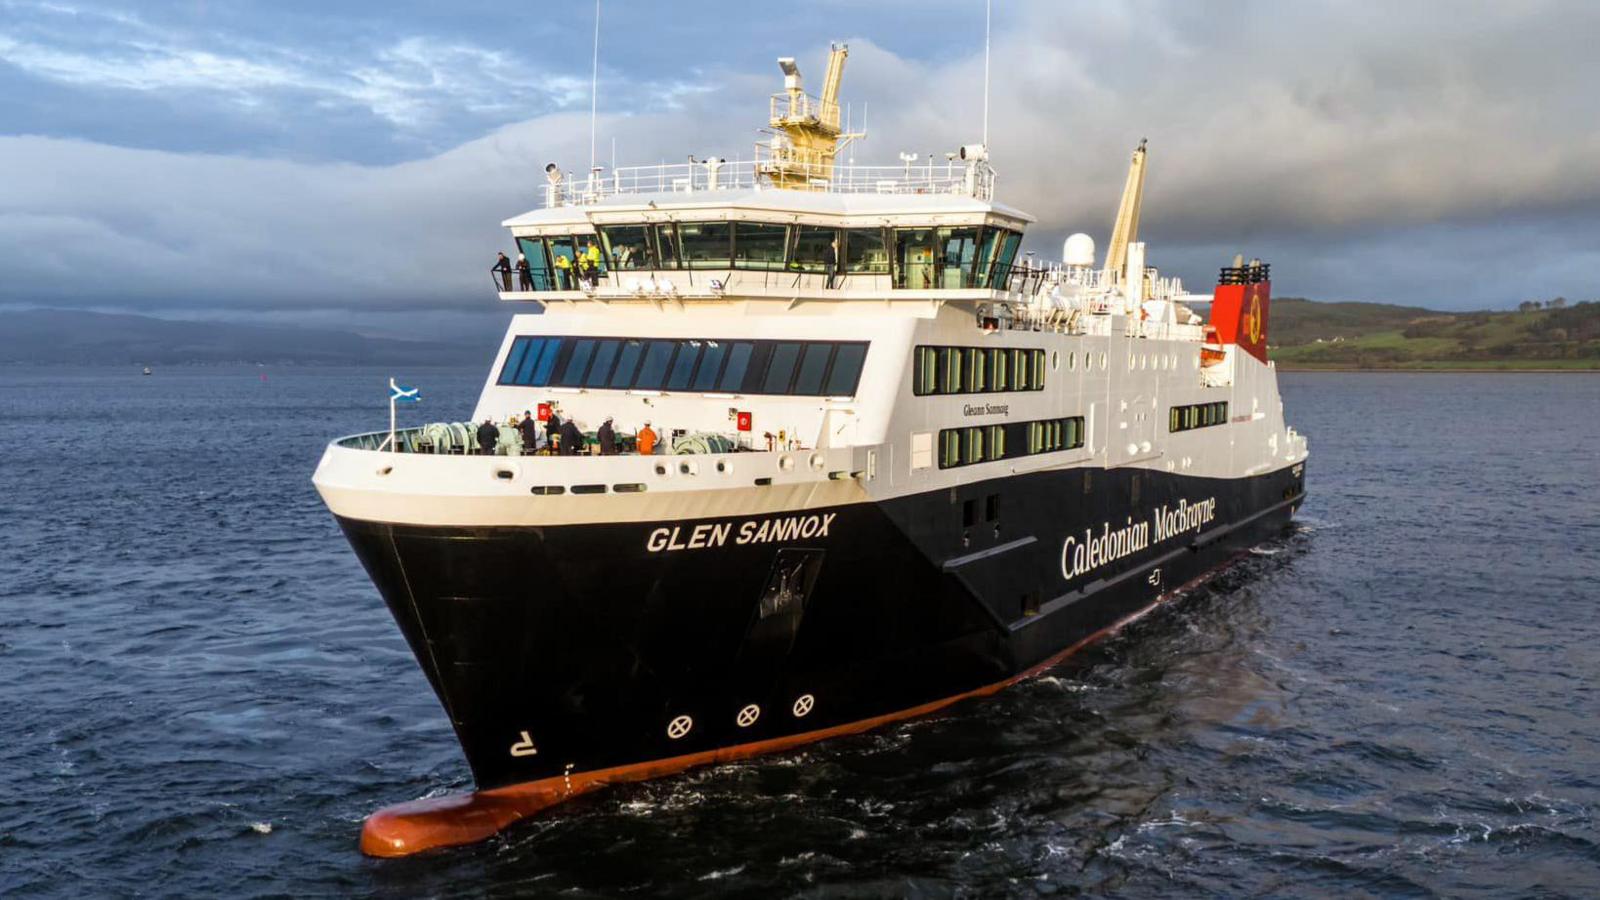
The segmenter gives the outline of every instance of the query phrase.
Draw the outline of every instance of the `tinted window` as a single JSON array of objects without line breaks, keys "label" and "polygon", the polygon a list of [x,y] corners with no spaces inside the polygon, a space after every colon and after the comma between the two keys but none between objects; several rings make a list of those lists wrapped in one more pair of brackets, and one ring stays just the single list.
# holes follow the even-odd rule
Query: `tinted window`
[{"label": "tinted window", "polygon": [[729,347],[726,367],[718,383],[717,390],[721,392],[736,393],[741,390],[755,345],[750,342],[734,342]]},{"label": "tinted window", "polygon": [[663,269],[675,269],[681,266],[682,254],[677,242],[677,238],[674,226],[669,224],[654,225],[653,232],[656,249],[656,258]]},{"label": "tinted window", "polygon": [[784,342],[776,345],[761,390],[765,394],[786,393],[787,389],[800,355],[802,344],[795,342]]},{"label": "tinted window", "polygon": [[616,358],[621,342],[617,340],[600,341],[594,357],[593,364],[583,384],[587,387],[604,387]]},{"label": "tinted window", "polygon": [[563,342],[562,338],[551,338],[546,340],[546,346],[533,373],[531,380],[526,383],[538,386],[547,385]]},{"label": "tinted window", "polygon": [[828,343],[814,343],[806,346],[802,356],[798,374],[791,392],[796,394],[809,395],[820,395],[827,364],[832,353],[833,345]]},{"label": "tinted window", "polygon": [[556,381],[556,385],[575,386],[580,385],[586,372],[597,342],[591,339],[580,339],[575,342],[572,352]]},{"label": "tinted window", "polygon": [[547,339],[537,338],[531,341],[527,352],[518,370],[514,380],[518,384],[526,385],[532,383],[532,376],[539,359],[545,347],[551,342]]},{"label": "tinted window", "polygon": [[616,369],[610,381],[610,388],[627,388],[632,385],[634,373],[637,368],[644,349],[644,342],[629,340],[623,346]]},{"label": "tinted window", "polygon": [[498,379],[499,384],[511,383],[530,342],[529,338],[516,338],[507,356]]},{"label": "tinted window", "polygon": [[867,273],[886,274],[889,270],[889,262],[882,229],[850,229],[846,231],[846,271],[853,273]]},{"label": "tinted window", "polygon": [[866,351],[866,344],[841,344],[836,352],[823,393],[828,396],[853,396],[860,375]]},{"label": "tinted window", "polygon": [[792,268],[808,272],[825,272],[827,251],[837,234],[834,229],[815,226],[800,226],[797,230],[792,258]]},{"label": "tinted window", "polygon": [[638,375],[633,386],[642,389],[661,389],[676,342],[668,340],[655,340],[650,342]]},{"label": "tinted window", "polygon": [[735,266],[739,268],[766,270],[776,270],[783,268],[785,247],[787,240],[787,227],[782,225],[741,222],[736,224],[734,246]]},{"label": "tinted window", "polygon": [[682,390],[688,387],[695,369],[695,365],[702,349],[699,341],[680,342],[680,346],[666,383],[666,389],[671,390]]},{"label": "tinted window", "polygon": [[599,229],[604,244],[603,249],[606,258],[615,269],[624,270],[653,269],[653,256],[649,246],[648,225],[608,226]]},{"label": "tinted window", "polygon": [[698,391],[714,391],[721,365],[727,351],[728,346],[725,342],[707,341],[704,349],[699,366],[692,384],[692,389]]},{"label": "tinted window", "polygon": [[726,268],[730,266],[732,228],[728,223],[679,223],[678,230],[683,255],[690,268]]}]

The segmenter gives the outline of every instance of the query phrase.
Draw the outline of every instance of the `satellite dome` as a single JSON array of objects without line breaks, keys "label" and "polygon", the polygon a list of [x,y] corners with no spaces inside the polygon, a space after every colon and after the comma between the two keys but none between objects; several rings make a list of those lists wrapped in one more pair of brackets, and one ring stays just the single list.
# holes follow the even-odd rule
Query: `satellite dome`
[{"label": "satellite dome", "polygon": [[1065,266],[1084,267],[1090,267],[1094,265],[1095,255],[1095,243],[1092,237],[1083,233],[1074,233],[1066,239],[1063,246],[1063,262]]}]

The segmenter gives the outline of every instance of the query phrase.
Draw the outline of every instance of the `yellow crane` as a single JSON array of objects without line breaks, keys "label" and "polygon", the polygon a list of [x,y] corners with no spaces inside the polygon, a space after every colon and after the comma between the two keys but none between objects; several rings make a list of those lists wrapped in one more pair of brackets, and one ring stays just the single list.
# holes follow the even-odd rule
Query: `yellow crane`
[{"label": "yellow crane", "polygon": [[838,100],[848,48],[846,44],[830,45],[828,64],[820,97],[812,98],[804,92],[800,71],[793,57],[779,58],[778,63],[785,77],[785,91],[772,95],[769,125],[774,131],[773,139],[766,145],[758,145],[759,171],[777,187],[793,189],[818,189],[832,178],[835,155],[851,140],[863,135],[842,133]]},{"label": "yellow crane", "polygon": [[1142,138],[1132,157],[1123,194],[1108,246],[1105,264],[1107,270],[1117,274],[1112,277],[1121,277],[1126,266],[1129,245],[1137,240],[1144,182],[1147,141]]}]

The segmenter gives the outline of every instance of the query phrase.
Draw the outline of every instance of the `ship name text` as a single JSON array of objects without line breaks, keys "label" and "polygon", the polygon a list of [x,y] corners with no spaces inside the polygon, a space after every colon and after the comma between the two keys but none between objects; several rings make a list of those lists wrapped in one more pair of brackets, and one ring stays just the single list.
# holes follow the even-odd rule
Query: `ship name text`
[{"label": "ship name text", "polygon": [[837,513],[828,513],[747,520],[737,525],[731,522],[673,526],[657,528],[650,532],[646,541],[646,550],[652,553],[720,547],[731,543],[735,545],[757,544],[826,537]]},{"label": "ship name text", "polygon": [[1009,404],[969,404],[963,406],[963,415],[968,417],[990,415],[1009,415]]}]

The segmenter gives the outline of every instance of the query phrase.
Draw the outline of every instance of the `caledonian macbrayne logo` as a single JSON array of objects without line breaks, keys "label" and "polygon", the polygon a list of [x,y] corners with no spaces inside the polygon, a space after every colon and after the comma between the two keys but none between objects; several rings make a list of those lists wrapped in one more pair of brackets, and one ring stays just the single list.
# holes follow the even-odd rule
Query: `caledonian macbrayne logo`
[{"label": "caledonian macbrayne logo", "polygon": [[1262,318],[1259,293],[1252,293],[1250,310],[1246,318],[1246,330],[1252,344],[1260,343],[1262,334]]},{"label": "caledonian macbrayne logo", "polygon": [[1085,529],[1081,542],[1075,535],[1066,537],[1062,547],[1060,565],[1063,577],[1068,580],[1145,549],[1151,545],[1152,525],[1157,543],[1191,532],[1197,532],[1216,518],[1216,499],[1212,497],[1192,502],[1181,498],[1175,506],[1161,505],[1153,510],[1150,520],[1135,522],[1130,515],[1122,528],[1113,529],[1110,522],[1103,523],[1098,535],[1092,528]]}]

